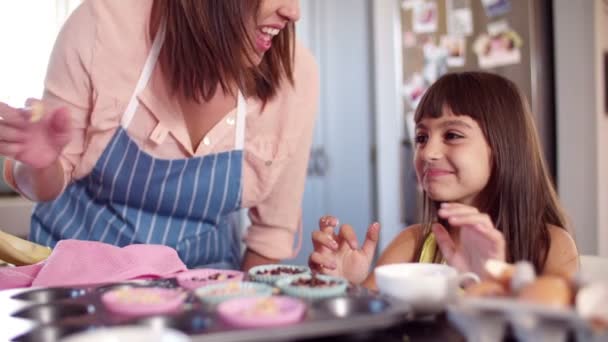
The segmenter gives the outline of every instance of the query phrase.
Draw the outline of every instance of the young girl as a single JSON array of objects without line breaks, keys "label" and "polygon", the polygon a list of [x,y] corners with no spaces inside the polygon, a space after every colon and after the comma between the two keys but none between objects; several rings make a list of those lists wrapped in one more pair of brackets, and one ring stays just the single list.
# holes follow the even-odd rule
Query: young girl
[{"label": "young girl", "polygon": [[[409,227],[401,232],[379,257],[378,265],[402,262],[445,262],[461,271],[472,271],[484,276],[483,265],[488,258],[511,262],[526,260],[532,262],[538,272],[572,274],[578,270],[578,256],[575,244],[566,229],[566,219],[543,160],[537,135],[528,105],[513,83],[500,76],[479,72],[465,72],[445,75],[432,85],[420,102],[415,115],[416,129],[415,167],[418,179],[423,189],[423,222]],[[369,228],[364,242],[360,249],[352,227],[344,224],[336,235],[333,228],[339,223],[335,217],[327,216],[320,219],[320,229],[313,233],[314,252],[310,255],[309,262],[312,268],[322,273],[342,276],[353,282],[375,287],[373,272],[369,270],[379,236],[379,223],[374,223]]]}]

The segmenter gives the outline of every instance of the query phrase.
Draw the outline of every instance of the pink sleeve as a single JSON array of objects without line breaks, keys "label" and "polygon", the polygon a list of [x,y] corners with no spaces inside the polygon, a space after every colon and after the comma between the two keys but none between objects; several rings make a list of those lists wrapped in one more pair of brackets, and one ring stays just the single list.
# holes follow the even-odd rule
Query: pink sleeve
[{"label": "pink sleeve", "polygon": [[294,99],[291,107],[297,118],[297,125],[293,125],[292,129],[297,132],[298,138],[294,141],[296,148],[289,162],[282,171],[269,196],[261,203],[254,207],[250,208],[249,214],[252,224],[249,228],[245,237],[245,241],[249,249],[268,258],[277,259],[284,259],[293,257],[294,238],[299,228],[300,230],[302,200],[307,173],[307,169],[312,141],[315,118],[318,110],[319,86],[318,66],[308,51],[302,51],[301,62],[301,66],[296,66],[295,83],[295,93],[290,94]]},{"label": "pink sleeve", "polygon": [[72,180],[72,174],[75,167],[79,163],[85,148],[85,136],[88,125],[93,100],[93,89],[90,72],[93,56],[93,49],[95,37],[95,20],[92,8],[92,1],[88,1],[75,10],[65,23],[56,40],[50,59],[46,75],[43,99],[46,108],[50,109],[64,107],[68,109],[72,118],[72,139],[65,148],[60,157],[64,172],[64,189]]}]

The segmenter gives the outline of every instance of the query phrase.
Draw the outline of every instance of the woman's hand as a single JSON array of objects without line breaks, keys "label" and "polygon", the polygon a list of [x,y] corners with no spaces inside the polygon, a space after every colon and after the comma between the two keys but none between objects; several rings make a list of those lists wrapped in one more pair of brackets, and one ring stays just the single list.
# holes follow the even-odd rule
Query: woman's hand
[{"label": "woman's hand", "polygon": [[314,231],[312,235],[314,251],[309,258],[309,265],[313,270],[324,274],[344,277],[351,282],[356,284],[360,284],[367,278],[379,237],[379,231],[380,227],[378,223],[374,223],[369,226],[364,243],[360,249],[358,243],[356,235],[353,229],[350,225],[343,225],[339,230],[338,235],[334,231],[334,227],[338,226],[338,221],[335,217],[329,216],[325,216],[320,219],[319,224],[319,230]]},{"label": "woman's hand", "polygon": [[26,104],[29,108],[21,109],[13,108],[4,103],[0,102],[0,149],[0,155],[19,161],[35,169],[41,169],[52,165],[58,158],[63,149],[71,139],[71,119],[66,109],[59,109],[51,111],[45,111],[40,101],[29,99]]},{"label": "woman's hand", "polygon": [[439,217],[446,220],[451,226],[459,228],[459,241],[455,242],[444,227],[440,224],[435,224],[432,229],[440,249],[448,264],[463,272],[471,271],[481,276],[485,276],[484,264],[489,259],[505,260],[505,239],[501,232],[495,228],[490,216],[480,212],[474,207],[457,203],[442,203],[438,213]]}]

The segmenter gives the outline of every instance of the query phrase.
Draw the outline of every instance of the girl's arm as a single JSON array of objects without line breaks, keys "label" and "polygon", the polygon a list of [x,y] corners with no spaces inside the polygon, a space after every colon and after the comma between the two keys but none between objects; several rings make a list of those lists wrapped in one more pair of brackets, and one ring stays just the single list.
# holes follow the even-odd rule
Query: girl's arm
[{"label": "girl's arm", "polygon": [[[376,267],[382,265],[398,263],[416,262],[415,257],[415,253],[417,249],[417,243],[419,240],[422,233],[422,227],[418,224],[407,227],[407,228],[402,231],[397,236],[382,253],[377,262]],[[377,289],[375,281],[374,271],[372,269],[362,285],[370,289]]]},{"label": "girl's arm", "polygon": [[579,257],[576,245],[570,234],[563,228],[551,225],[548,225],[548,228],[550,236],[550,244],[547,259],[542,273],[551,274],[556,274],[568,276],[573,276],[579,269]]}]

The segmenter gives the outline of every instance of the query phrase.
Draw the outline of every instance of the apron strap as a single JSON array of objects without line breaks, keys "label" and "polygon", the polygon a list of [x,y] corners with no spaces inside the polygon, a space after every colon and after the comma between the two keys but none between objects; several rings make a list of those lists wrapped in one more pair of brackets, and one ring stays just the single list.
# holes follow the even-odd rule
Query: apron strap
[{"label": "apron strap", "polygon": [[156,35],[150,52],[148,55],[141,74],[134,91],[130,99],[126,109],[121,119],[121,126],[125,129],[127,129],[134,116],[139,104],[137,97],[145,88],[153,72],[159,56],[165,38],[166,28],[166,23],[164,17],[160,24],[159,29]]},{"label": "apron strap", "polygon": [[245,134],[246,124],[247,104],[245,99],[241,91],[239,89],[237,99],[236,124],[235,139],[234,146],[235,150],[243,150],[244,146]]}]

